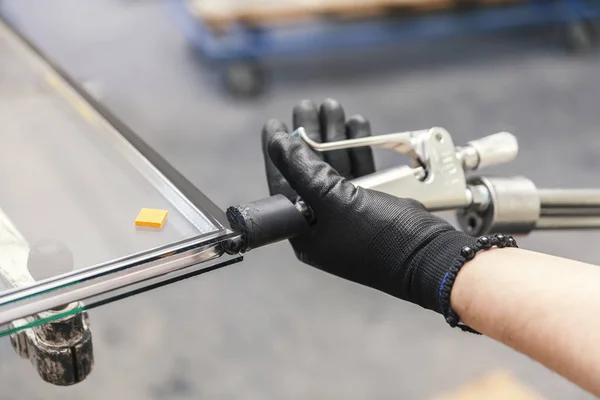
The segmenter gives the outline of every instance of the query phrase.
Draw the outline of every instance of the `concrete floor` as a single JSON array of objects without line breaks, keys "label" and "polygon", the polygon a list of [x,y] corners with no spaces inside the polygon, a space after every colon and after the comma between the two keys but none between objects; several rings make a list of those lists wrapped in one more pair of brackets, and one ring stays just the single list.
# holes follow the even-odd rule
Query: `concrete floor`
[{"label": "concrete floor", "polygon": [[[405,44],[383,51],[335,59],[307,60],[275,66],[270,94],[252,103],[232,100],[214,88],[215,75],[193,56],[160,0],[131,1],[119,0],[4,0],[4,6],[19,20],[25,31],[77,78],[101,85],[105,103],[222,207],[267,195],[258,137],[263,122],[270,117],[290,118],[290,110],[299,99],[334,97],[346,105],[348,113],[360,112],[369,117],[377,133],[441,125],[452,132],[458,143],[500,130],[509,130],[519,136],[521,151],[518,161],[491,172],[505,174],[525,174],[543,187],[597,187],[600,158],[598,103],[600,99],[600,58],[597,53],[583,57],[567,56],[556,37],[518,33],[437,41],[423,46]],[[96,369],[85,382],[70,388],[51,387],[38,379],[30,366],[15,356],[7,340],[0,341],[0,383],[2,399],[188,399],[211,398],[271,399],[428,399],[493,370],[507,370],[548,399],[591,399],[589,395],[526,358],[489,340],[449,330],[440,317],[379,293],[334,278],[296,262],[286,243],[251,252],[243,263],[91,311],[95,339]],[[598,241],[599,233],[537,233],[520,242],[524,247],[600,264],[600,247],[582,245]],[[386,153],[378,159],[379,166],[389,165],[398,159]]]}]

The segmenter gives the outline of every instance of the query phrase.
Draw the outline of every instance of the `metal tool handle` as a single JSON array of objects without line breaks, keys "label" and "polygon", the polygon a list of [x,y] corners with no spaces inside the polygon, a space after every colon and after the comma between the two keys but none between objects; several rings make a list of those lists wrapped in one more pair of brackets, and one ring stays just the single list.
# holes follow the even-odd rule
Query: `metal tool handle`
[{"label": "metal tool handle", "polygon": [[[316,142],[309,137],[304,128],[300,127],[292,134],[298,136],[314,150],[320,152],[324,152],[370,146],[393,149],[401,153],[410,155],[415,158],[424,156],[420,153],[423,137],[432,136],[434,141],[444,141],[443,128],[434,128],[427,130],[413,131],[372,136],[354,139],[323,143]],[[485,167],[507,163],[514,160],[518,153],[518,143],[516,137],[508,132],[499,132],[467,143],[467,145],[455,149],[457,157],[462,161],[464,169],[471,171]]]},{"label": "metal tool handle", "polygon": [[[473,141],[462,147],[455,147],[448,132],[439,127],[428,130],[400,133],[326,143],[318,143],[311,140],[303,129],[299,128],[294,134],[298,135],[312,148],[317,151],[327,151],[374,145],[391,148],[404,153],[414,153],[410,156],[422,158],[422,167],[412,168],[406,166],[378,172],[352,181],[353,184],[366,188],[371,188],[401,197],[410,197],[419,201],[428,209],[433,211],[448,210],[470,206],[471,198],[467,190],[464,174],[464,170],[474,170],[486,166],[508,162],[514,159],[518,151],[517,141],[512,134],[504,132]],[[240,238],[225,243],[224,250],[230,254],[235,254],[276,242],[289,239],[307,232],[314,220],[312,211],[301,198],[293,202],[280,195],[250,203],[229,207],[226,213],[232,228],[241,233]],[[431,162],[425,161],[431,156]]]}]

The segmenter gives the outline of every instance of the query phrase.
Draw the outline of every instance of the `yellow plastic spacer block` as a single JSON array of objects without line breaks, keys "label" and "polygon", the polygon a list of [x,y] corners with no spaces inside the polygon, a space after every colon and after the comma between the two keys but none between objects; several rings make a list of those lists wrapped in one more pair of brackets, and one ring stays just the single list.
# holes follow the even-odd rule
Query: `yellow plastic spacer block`
[{"label": "yellow plastic spacer block", "polygon": [[164,210],[146,208],[142,208],[135,221],[135,226],[140,226],[158,228],[162,228],[168,214],[168,211]]}]

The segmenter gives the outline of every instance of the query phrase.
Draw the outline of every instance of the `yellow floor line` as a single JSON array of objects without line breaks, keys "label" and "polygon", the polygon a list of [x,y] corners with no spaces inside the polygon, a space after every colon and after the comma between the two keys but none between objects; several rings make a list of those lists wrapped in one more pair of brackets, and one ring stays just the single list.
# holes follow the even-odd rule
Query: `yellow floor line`
[{"label": "yellow floor line", "polygon": [[501,370],[496,370],[468,383],[454,391],[446,393],[434,398],[433,400],[545,400],[536,391],[516,379],[510,372]]},{"label": "yellow floor line", "polygon": [[77,95],[73,93],[71,89],[65,85],[60,77],[53,73],[46,73],[45,78],[46,82],[60,95],[65,98],[74,109],[85,119],[90,123],[96,126],[99,124],[95,113],[89,105],[80,99]]}]

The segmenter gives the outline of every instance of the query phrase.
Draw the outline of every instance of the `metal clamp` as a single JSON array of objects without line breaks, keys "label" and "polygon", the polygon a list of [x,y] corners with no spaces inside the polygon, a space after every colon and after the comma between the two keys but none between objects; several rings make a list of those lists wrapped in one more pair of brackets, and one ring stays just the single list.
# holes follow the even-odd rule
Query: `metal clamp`
[{"label": "metal clamp", "polygon": [[318,143],[310,139],[302,127],[295,132],[314,150],[321,152],[367,146],[374,146],[392,149],[410,157],[413,165],[391,168],[351,181],[357,186],[380,191],[399,197],[413,198],[421,203],[430,211],[440,211],[455,210],[461,229],[474,236],[496,232],[515,234],[526,234],[535,229],[600,229],[600,189],[539,189],[526,177],[466,177],[466,173],[488,166],[503,164],[514,160],[518,152],[517,140],[511,133],[502,132],[470,142],[466,146],[455,147],[450,134],[442,128],[435,127],[428,130],[398,133],[326,143]]},{"label": "metal clamp", "polygon": [[[11,343],[16,352],[23,358],[30,360],[44,381],[60,386],[67,386],[82,382],[90,373],[94,364],[93,353],[92,336],[90,331],[87,313],[76,311],[83,306],[79,303],[72,303],[60,312],[67,312],[71,311],[76,314],[46,323],[42,325],[20,331],[10,336]],[[50,317],[58,311],[49,311],[39,314],[39,318]],[[19,320],[12,323],[16,327],[28,320]]]},{"label": "metal clamp", "polygon": [[310,139],[302,127],[295,132],[313,149],[320,152],[366,146],[374,146],[391,149],[410,156],[413,162],[413,166],[401,166],[380,171],[351,181],[357,186],[380,191],[399,197],[413,198],[421,203],[430,211],[451,210],[470,206],[473,200],[473,195],[467,185],[466,172],[477,170],[482,167],[506,163],[512,161],[518,153],[518,146],[516,138],[508,132],[502,132],[471,142],[461,147],[456,147],[450,134],[443,128],[435,127],[428,130],[388,134],[321,144]]},{"label": "metal clamp", "polygon": [[[84,308],[82,303],[75,302],[56,309],[11,322],[12,328],[21,328],[41,319],[52,321],[41,325],[24,329],[10,336],[13,347],[22,358],[29,359],[42,379],[53,384],[63,386],[75,384],[85,379],[92,370],[94,362],[92,340],[87,313],[79,311]],[[0,209],[0,240],[3,250],[0,254],[0,281],[5,289],[24,287],[53,275],[71,270],[74,266],[71,252],[63,245],[54,241],[40,242],[30,248],[28,244],[6,215]],[[68,316],[56,319],[59,315],[68,314]]]}]

